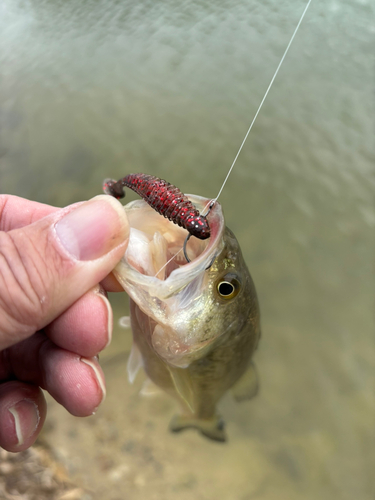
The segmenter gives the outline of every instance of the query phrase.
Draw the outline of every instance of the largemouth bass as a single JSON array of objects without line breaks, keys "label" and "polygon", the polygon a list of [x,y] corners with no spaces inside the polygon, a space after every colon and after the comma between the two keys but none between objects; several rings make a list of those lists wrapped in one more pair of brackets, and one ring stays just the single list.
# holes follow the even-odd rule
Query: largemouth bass
[{"label": "largemouth bass", "polygon": [[[128,363],[129,380],[133,381],[139,368],[143,366],[147,375],[154,383],[179,401],[182,413],[173,418],[170,427],[173,432],[193,426],[210,439],[225,441],[226,437],[223,422],[216,410],[217,403],[228,389],[235,387],[235,397],[240,400],[253,396],[257,389],[256,375],[251,359],[260,337],[259,307],[254,285],[235,236],[225,225],[221,205],[216,201],[208,217],[212,236],[207,240],[189,239],[186,250],[191,261],[187,262],[181,250],[187,234],[186,230],[172,223],[157,213],[142,200],[127,204],[125,208],[131,227],[129,245],[123,258],[114,271],[116,277],[130,297],[131,324],[134,342]],[[187,195],[199,210],[205,208],[210,200],[197,196]]]}]

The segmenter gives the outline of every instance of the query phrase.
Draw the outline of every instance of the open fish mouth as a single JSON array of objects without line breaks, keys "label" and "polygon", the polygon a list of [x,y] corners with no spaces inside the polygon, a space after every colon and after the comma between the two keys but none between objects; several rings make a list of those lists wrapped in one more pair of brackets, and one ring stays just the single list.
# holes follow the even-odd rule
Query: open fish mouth
[{"label": "open fish mouth", "polygon": [[[167,362],[179,367],[187,363],[183,359],[193,350],[198,350],[210,342],[206,339],[198,340],[199,319],[205,311],[205,287],[207,283],[207,270],[223,248],[225,224],[221,206],[217,201],[207,217],[212,235],[206,240],[201,240],[194,237],[189,238],[186,249],[190,262],[184,257],[183,246],[188,232],[160,215],[141,199],[127,204],[124,208],[131,228],[128,247],[122,259],[114,270],[115,276],[130,297],[155,325],[150,340],[153,349]],[[208,206],[211,200],[195,195],[186,195],[201,212]]]},{"label": "open fish mouth", "polygon": [[[187,251],[191,262],[187,262],[182,250],[184,242],[188,234],[186,230],[174,224],[156,212],[144,200],[137,200],[124,206],[131,227],[128,247],[122,259],[114,271],[115,276],[132,298],[136,299],[136,294],[132,293],[132,284],[143,288],[152,297],[162,300],[167,299],[190,283],[211,264],[216,255],[221,251],[223,245],[224,219],[220,203],[216,202],[209,213],[208,218],[211,230],[211,237],[207,240],[200,240],[193,237],[188,240]],[[209,199],[194,195],[186,195],[201,211],[210,203]]]}]

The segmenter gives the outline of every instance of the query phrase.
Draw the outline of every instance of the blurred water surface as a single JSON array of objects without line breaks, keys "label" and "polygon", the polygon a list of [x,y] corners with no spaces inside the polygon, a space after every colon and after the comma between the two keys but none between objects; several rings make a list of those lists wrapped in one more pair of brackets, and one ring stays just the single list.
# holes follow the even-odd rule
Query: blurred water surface
[{"label": "blurred water surface", "polygon": [[[167,425],[176,408],[167,396],[144,400],[137,394],[141,381],[130,387],[126,381],[126,356],[130,348],[130,333],[116,328],[112,346],[102,356],[108,384],[108,398],[95,417],[78,421],[52,403],[45,438],[79,483],[91,489],[93,498],[170,499],[281,500],[373,498],[374,442],[374,280],[373,71],[374,15],[371,0],[314,0],[220,200],[225,210],[227,224],[237,235],[258,290],[262,313],[263,336],[256,360],[261,379],[261,392],[255,400],[238,406],[229,394],[220,407],[228,426],[229,442],[224,445],[208,442],[192,431],[176,436],[168,434]],[[185,191],[213,198],[217,193],[306,3],[299,0],[276,1],[222,0],[217,2],[164,0],[118,1],[112,0],[58,1],[2,0],[0,7],[0,156],[0,191],[61,206],[99,194],[104,177],[118,178],[130,172],[145,172],[164,178]],[[116,320],[127,311],[126,296],[113,297]]]}]

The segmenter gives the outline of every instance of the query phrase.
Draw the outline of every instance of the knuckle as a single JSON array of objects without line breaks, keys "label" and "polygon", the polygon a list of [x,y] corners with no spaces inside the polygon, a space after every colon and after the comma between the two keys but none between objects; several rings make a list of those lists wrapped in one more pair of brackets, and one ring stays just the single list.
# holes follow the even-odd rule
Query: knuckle
[{"label": "knuckle", "polygon": [[43,256],[41,251],[37,249],[26,233],[15,241],[12,232],[6,233],[1,231],[0,236],[0,307],[5,315],[6,322],[12,331],[29,331],[29,329],[36,331],[48,305],[48,284],[50,278],[48,269],[45,265]]}]

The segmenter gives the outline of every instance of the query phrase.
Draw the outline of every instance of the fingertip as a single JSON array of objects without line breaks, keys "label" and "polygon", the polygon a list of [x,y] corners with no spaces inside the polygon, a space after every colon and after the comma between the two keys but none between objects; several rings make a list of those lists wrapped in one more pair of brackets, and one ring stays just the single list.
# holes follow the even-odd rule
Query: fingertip
[{"label": "fingertip", "polygon": [[121,247],[125,252],[124,243],[128,241],[130,228],[128,220],[122,205],[115,198],[105,195],[99,195],[85,202],[63,216],[54,226],[55,234],[59,243],[72,258],[81,261],[90,261],[99,259],[109,253],[117,247]]},{"label": "fingertip", "polygon": [[0,386],[0,446],[6,450],[12,452],[17,452],[22,451],[30,447],[36,440],[45,420],[46,414],[46,402],[43,393],[40,388],[36,386],[15,381],[5,383]]},{"label": "fingertip", "polygon": [[82,362],[90,367],[95,380],[102,395],[100,402],[101,403],[105,400],[106,396],[106,388],[104,375],[100,366],[97,361],[97,358],[90,358],[92,359],[81,357],[81,362]]},{"label": "fingertip", "polygon": [[103,400],[105,395],[105,378],[98,361],[97,357],[86,358],[58,348],[52,345],[46,345],[42,358],[42,368],[44,372],[44,383],[43,388],[47,390],[55,400],[63,406],[73,415],[79,417],[84,417],[92,415]]},{"label": "fingertip", "polygon": [[[106,324],[106,335],[107,339],[106,343],[104,347],[105,348],[109,346],[112,340],[113,326],[113,314],[112,310],[111,305],[106,295],[106,293],[99,285],[98,288],[94,288],[94,292],[99,299],[101,300],[105,310]],[[102,349],[98,350],[99,353]]]}]

